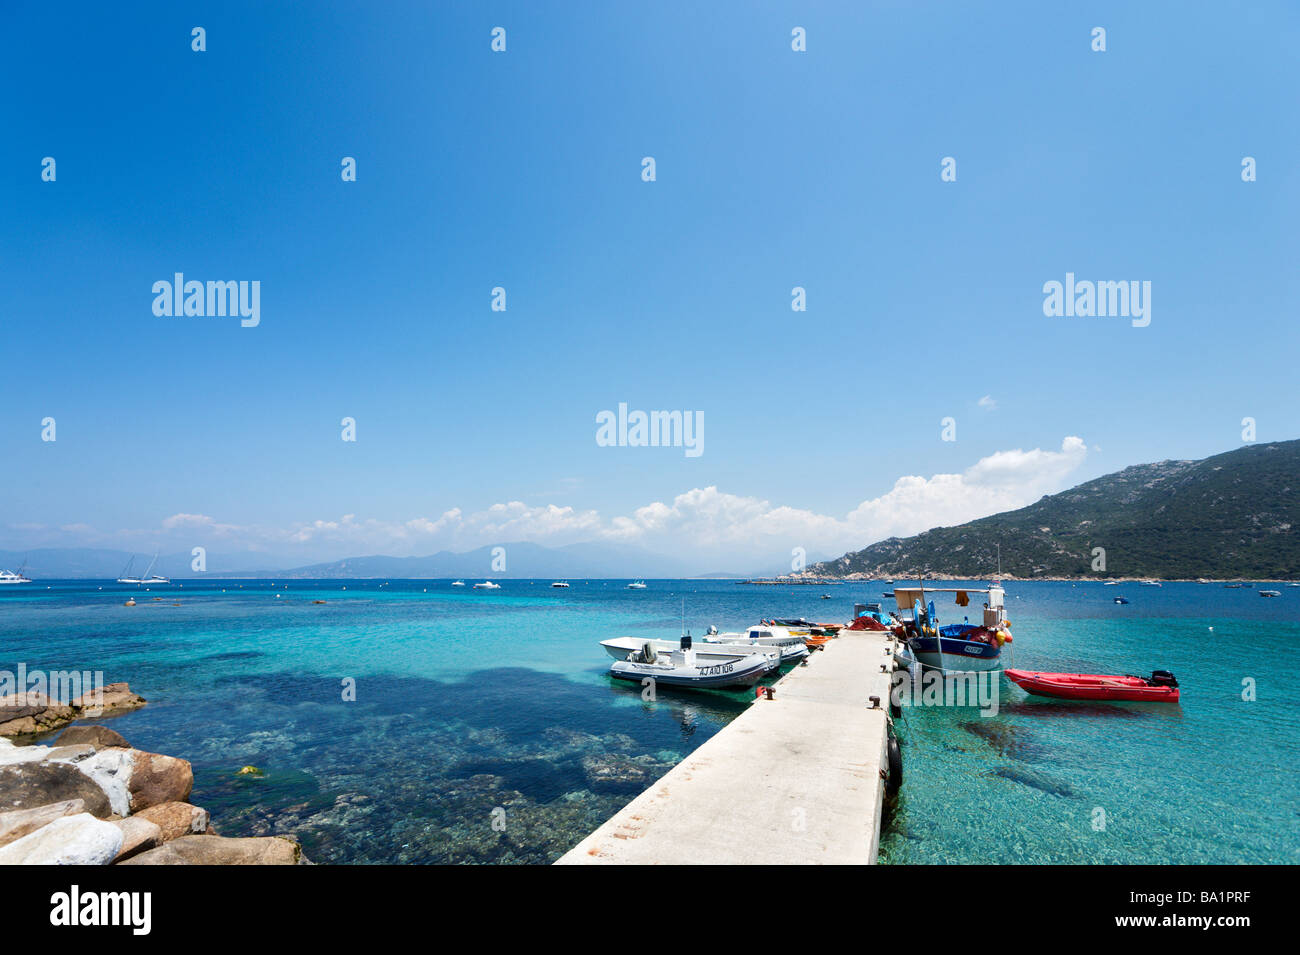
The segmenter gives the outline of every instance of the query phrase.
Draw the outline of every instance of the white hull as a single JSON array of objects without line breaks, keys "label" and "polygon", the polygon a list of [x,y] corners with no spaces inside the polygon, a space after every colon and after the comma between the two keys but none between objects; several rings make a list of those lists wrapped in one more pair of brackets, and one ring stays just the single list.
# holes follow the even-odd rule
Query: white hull
[{"label": "white hull", "polygon": [[[766,657],[769,663],[767,670],[776,669],[782,661],[781,648],[743,645],[709,644],[695,644],[695,658],[703,664],[713,664],[734,660],[740,657],[751,657],[759,655]],[[624,637],[600,641],[608,655],[617,660],[626,660],[630,654],[639,652],[646,643],[650,643],[656,652],[666,656],[680,648],[679,641]]]},{"label": "white hull", "polygon": [[689,688],[705,688],[739,686],[754,686],[768,669],[765,659],[753,655],[728,657],[723,660],[705,660],[695,655],[693,651],[678,650],[654,663],[639,662],[635,660],[615,661],[608,672],[615,678],[641,683],[648,679],[659,685]]}]

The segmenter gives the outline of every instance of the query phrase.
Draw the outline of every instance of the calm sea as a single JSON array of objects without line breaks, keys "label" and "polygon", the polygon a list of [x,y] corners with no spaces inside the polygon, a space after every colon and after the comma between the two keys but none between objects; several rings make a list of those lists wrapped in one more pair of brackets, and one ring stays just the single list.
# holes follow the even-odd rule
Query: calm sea
[{"label": "calm sea", "polygon": [[[110,723],[138,748],[184,756],[195,765],[194,802],[209,809],[223,836],[296,833],[310,858],[321,863],[551,862],[749,705],[747,692],[686,693],[643,703],[637,687],[610,681],[600,639],[620,635],[675,637],[683,627],[735,629],[772,615],[846,621],[855,602],[880,601],[881,583],[807,587],[746,586],[724,581],[649,581],[645,591],[628,591],[623,582],[572,580],[569,590],[551,589],[548,581],[504,580],[498,592],[451,588],[448,581],[257,581],[186,582],[149,591],[88,581],[45,582],[0,590],[0,669],[102,670],[108,682],[126,681],[150,703]],[[1123,585],[1011,582],[1007,586],[1016,667],[1089,672],[1174,671],[1182,685],[1182,704],[1074,705],[1033,699],[1003,680],[999,715],[987,720],[972,709],[908,708],[900,721],[905,767],[903,794],[882,836],[882,862],[1103,863],[1300,863],[1300,778],[1291,764],[1300,738],[1300,702],[1289,692],[1300,673],[1300,587],[1272,599],[1215,584]],[[260,768],[262,777],[236,774],[246,764]],[[356,701],[343,700],[353,680]]]}]

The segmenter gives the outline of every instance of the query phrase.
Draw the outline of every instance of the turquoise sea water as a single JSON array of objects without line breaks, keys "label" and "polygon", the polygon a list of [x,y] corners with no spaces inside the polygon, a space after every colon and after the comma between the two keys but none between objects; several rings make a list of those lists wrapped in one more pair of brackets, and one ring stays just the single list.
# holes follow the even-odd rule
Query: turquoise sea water
[{"label": "turquoise sea water", "polygon": [[[881,582],[814,587],[745,586],[723,581],[650,581],[646,591],[627,591],[621,581],[573,581],[569,590],[552,590],[548,581],[505,580],[499,592],[452,589],[447,581],[222,581],[174,585],[151,591],[89,581],[45,582],[0,590],[0,669],[103,670],[106,681],[127,681],[151,703],[111,723],[138,748],[184,756],[196,767],[193,801],[208,808],[224,836],[295,832],[315,862],[551,862],[749,704],[748,692],[682,693],[643,703],[638,687],[610,681],[600,639],[615,635],[677,636],[683,619],[697,633],[710,623],[731,630],[774,615],[843,622],[856,602],[880,601]],[[904,708],[904,791],[881,837],[882,862],[1171,863],[1300,862],[1300,784],[1291,764],[1300,736],[1300,703],[1289,693],[1300,670],[1300,588],[1285,588],[1276,600],[1219,585],[1167,584],[1162,588],[1014,581],[1007,585],[1016,667],[1089,672],[1175,671],[1182,687],[1182,704],[1066,704],[1033,699],[1004,680],[995,718],[968,708]],[[356,702],[343,701],[343,680],[356,680]],[[263,778],[234,775],[248,763],[263,769]],[[1254,680],[1256,700],[1242,700],[1244,680]]]}]

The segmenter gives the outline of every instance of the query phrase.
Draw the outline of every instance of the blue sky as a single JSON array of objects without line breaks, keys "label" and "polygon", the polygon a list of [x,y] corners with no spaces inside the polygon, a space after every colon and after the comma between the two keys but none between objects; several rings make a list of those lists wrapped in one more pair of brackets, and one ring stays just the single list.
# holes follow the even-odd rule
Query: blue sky
[{"label": "blue sky", "polygon": [[[1296,240],[1300,16],[1293,4],[816,4],[483,4],[144,4],[125,9],[16,3],[0,43],[0,209],[5,485],[0,511],[0,549],[78,545],[256,551],[290,560],[461,549],[496,540],[613,540],[750,567],[804,545],[815,556],[988,513],[1138,462],[1204,456],[1241,445],[1241,418],[1255,417],[1260,441],[1296,438]],[[153,315],[151,285],[180,271],[192,280],[259,280],[262,322]],[[596,413],[619,406],[702,412],[705,453],[596,445]],[[1042,285],[1070,272],[1082,279],[1151,281],[1152,320],[1044,317]],[[357,158],[357,182],[340,181],[341,157]],[[957,182],[940,182],[942,157],[957,159]],[[807,312],[790,311],[792,287],[807,288]],[[340,440],[342,417],[357,419],[357,442]],[[1241,181],[1242,157],[1256,158],[1258,181]],[[955,417],[957,441],[941,441],[941,418]],[[490,310],[493,287],[507,289],[507,311]],[[193,26],[205,27],[207,52],[191,51]],[[791,51],[793,27],[806,28],[807,52]],[[506,53],[489,49],[495,26],[506,28]],[[56,158],[57,181],[40,180],[44,156]],[[655,157],[657,181],[641,181],[643,156]],[[40,441],[44,417],[56,418],[57,441]],[[1090,49],[1093,27],[1107,29],[1105,53]]]}]

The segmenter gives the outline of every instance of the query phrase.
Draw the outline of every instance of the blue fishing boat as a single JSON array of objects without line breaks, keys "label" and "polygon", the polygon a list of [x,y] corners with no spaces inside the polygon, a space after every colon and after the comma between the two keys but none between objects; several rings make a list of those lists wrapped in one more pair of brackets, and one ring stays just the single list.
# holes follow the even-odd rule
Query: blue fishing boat
[{"label": "blue fishing boat", "polygon": [[[906,642],[922,667],[957,672],[997,670],[1003,668],[1002,651],[1005,644],[1012,642],[1009,623],[1005,615],[1005,591],[996,580],[988,589],[964,588],[928,588],[923,585],[915,588],[894,587]],[[937,594],[954,594],[957,607],[968,607],[973,597],[985,595],[981,622],[971,623],[968,616],[961,624],[941,625],[933,599],[925,599]]]}]

